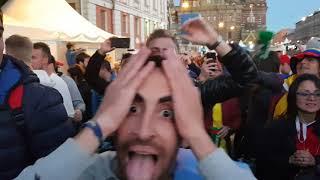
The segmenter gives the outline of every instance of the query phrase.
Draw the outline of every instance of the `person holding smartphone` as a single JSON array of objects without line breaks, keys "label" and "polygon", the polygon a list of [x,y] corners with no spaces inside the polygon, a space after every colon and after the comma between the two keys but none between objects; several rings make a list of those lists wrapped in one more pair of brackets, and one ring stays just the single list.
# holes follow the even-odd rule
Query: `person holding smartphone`
[{"label": "person holding smartphone", "polygon": [[204,82],[210,78],[211,79],[213,79],[221,75],[222,75],[223,71],[222,72],[222,67],[221,63],[217,60],[217,56],[215,52],[209,52],[205,54],[204,58],[204,62],[201,67],[201,72],[199,76],[199,80],[202,82]]}]

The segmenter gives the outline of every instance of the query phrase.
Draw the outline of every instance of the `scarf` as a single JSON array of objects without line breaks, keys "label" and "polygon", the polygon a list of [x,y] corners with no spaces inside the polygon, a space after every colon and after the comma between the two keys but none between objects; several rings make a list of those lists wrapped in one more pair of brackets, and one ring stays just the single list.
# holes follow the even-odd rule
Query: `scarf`
[{"label": "scarf", "polygon": [[297,77],[297,75],[296,74],[291,76],[284,81],[284,85],[283,85],[286,92],[280,99],[277,103],[274,110],[273,117],[275,119],[279,119],[277,118],[285,114],[287,110],[288,105],[287,102],[288,91],[290,86],[294,81]]}]

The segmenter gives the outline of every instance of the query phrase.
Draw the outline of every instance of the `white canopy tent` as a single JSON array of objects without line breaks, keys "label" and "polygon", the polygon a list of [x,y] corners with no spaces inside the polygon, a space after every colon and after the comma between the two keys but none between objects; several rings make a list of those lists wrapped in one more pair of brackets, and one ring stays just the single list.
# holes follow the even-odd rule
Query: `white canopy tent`
[{"label": "white canopy tent", "polygon": [[[98,28],[76,12],[65,0],[11,0],[7,2],[3,8],[4,18],[4,23],[8,29],[8,33],[12,34],[16,31],[22,31],[26,34],[32,39],[52,40],[63,41],[85,42],[94,43],[101,42],[114,35],[104,31]],[[43,36],[41,38],[37,37],[39,35]]]},{"label": "white canopy tent", "polygon": [[[79,14],[64,0],[9,0],[2,8],[4,16],[4,39],[14,34],[17,34],[29,37],[34,43],[39,41],[47,43],[50,46],[52,54],[59,60],[65,61],[66,42],[76,42],[76,47],[80,47],[86,49],[88,54],[92,54],[98,48],[100,43],[109,38],[115,35],[102,30],[91,23]],[[67,70],[66,65],[62,69]]]}]

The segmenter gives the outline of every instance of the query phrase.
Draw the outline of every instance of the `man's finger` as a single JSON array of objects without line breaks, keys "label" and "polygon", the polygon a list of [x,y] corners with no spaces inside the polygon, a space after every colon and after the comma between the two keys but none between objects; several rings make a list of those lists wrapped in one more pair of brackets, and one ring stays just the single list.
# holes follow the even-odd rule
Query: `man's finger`
[{"label": "man's finger", "polygon": [[200,18],[196,18],[198,19],[192,19],[186,22],[182,25],[181,29],[185,31],[188,31],[193,28],[197,27],[202,23]]},{"label": "man's finger", "polygon": [[194,39],[192,35],[190,34],[188,35],[181,35],[182,38],[188,41],[192,41],[192,43]]},{"label": "man's finger", "polygon": [[[183,64],[178,61],[172,55],[172,58],[168,58],[166,66],[170,69],[171,69],[171,71],[167,73],[174,74],[172,77],[174,81],[176,81],[179,79],[184,81],[185,80],[190,80],[189,76],[187,72],[187,70]],[[175,82],[177,83],[179,82]]]},{"label": "man's finger", "polygon": [[141,68],[145,63],[151,52],[151,51],[147,49],[143,49],[142,48],[141,53],[139,53],[130,59],[128,63],[124,68],[126,68],[121,72],[120,70],[121,81],[123,84],[127,84],[130,80],[134,78],[134,77]]},{"label": "man's finger", "polygon": [[121,76],[126,76],[127,72],[131,70],[134,65],[136,65],[137,61],[142,60],[139,58],[137,58],[141,56],[141,54],[150,54],[151,52],[150,50],[144,47],[144,48],[141,49],[137,54],[133,55],[128,59],[130,59],[127,64],[123,67],[119,73],[118,77]]},{"label": "man's finger", "polygon": [[183,24],[182,25],[180,29],[180,31],[183,31],[188,32],[190,27],[192,26],[190,26],[192,22],[190,19],[189,21],[188,21]]},{"label": "man's finger", "polygon": [[165,73],[167,78],[168,78],[169,83],[170,83],[172,88],[174,89],[176,85],[174,82],[175,78],[175,77],[177,74],[177,69],[174,69],[169,61],[171,60],[165,60],[163,61],[162,62],[162,67]]}]

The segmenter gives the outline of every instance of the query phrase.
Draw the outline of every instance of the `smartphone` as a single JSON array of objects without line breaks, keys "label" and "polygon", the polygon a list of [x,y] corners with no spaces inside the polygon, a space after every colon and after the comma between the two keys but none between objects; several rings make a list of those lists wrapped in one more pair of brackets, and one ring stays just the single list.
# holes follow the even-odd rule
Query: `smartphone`
[{"label": "smartphone", "polygon": [[213,63],[217,62],[216,61],[217,56],[216,53],[212,52],[208,52],[208,54],[207,52],[205,56],[207,59],[211,59],[207,61],[207,64]]},{"label": "smartphone", "polygon": [[218,55],[214,52],[209,52],[205,54],[205,56],[208,60],[210,57],[211,59],[216,60],[217,56]]},{"label": "smartphone", "polygon": [[110,38],[111,43],[111,47],[116,48],[129,48],[130,46],[130,38],[120,38],[114,37],[116,38]]}]

